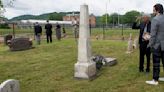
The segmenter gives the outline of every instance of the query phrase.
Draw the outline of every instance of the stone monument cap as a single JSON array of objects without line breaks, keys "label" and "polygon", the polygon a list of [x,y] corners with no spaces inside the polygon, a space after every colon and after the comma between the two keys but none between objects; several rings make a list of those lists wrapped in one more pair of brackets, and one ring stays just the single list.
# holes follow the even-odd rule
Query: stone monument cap
[{"label": "stone monument cap", "polygon": [[18,80],[10,79],[4,82],[0,85],[0,92],[20,92],[20,88],[19,81]]}]

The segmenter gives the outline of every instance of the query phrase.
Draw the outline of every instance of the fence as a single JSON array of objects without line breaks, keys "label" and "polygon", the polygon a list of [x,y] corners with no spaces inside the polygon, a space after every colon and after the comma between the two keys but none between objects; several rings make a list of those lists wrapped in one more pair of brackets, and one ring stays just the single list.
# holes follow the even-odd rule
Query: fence
[{"label": "fence", "polygon": [[[90,28],[91,38],[96,39],[114,40],[128,39],[131,32],[133,36],[134,37],[138,36],[139,32],[138,30],[133,30],[128,26],[124,25],[120,26],[113,26],[115,27],[107,26],[108,27],[101,25],[98,26],[94,28]],[[0,36],[2,37],[8,34],[11,34],[16,36],[17,37],[28,37],[33,38],[34,36],[34,29],[30,27],[31,28],[21,29],[23,28],[7,29],[0,29]],[[61,26],[64,27],[65,27],[66,32],[67,36],[67,38],[74,38],[74,34],[73,27],[71,26]],[[44,26],[42,26],[43,32],[42,38],[44,39],[45,37],[45,33]],[[55,33],[55,28],[53,25],[53,38],[57,38],[55,37],[56,31]],[[62,28],[61,29],[61,31],[63,31]]]}]

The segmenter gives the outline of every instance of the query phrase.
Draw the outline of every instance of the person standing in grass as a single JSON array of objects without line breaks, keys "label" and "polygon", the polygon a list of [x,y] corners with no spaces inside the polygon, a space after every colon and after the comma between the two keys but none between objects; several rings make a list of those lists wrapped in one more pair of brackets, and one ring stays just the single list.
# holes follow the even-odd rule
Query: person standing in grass
[{"label": "person standing in grass", "polygon": [[[144,72],[144,60],[145,54],[147,59],[147,64],[146,71],[147,73],[150,72],[150,57],[151,55],[150,48],[147,48],[148,42],[149,44],[149,39],[146,38],[146,36],[150,34],[151,26],[150,16],[151,17],[149,14],[143,14],[142,17],[137,17],[136,22],[133,23],[132,29],[140,29],[139,40],[140,57],[139,66],[139,72]],[[137,24],[137,22],[140,22],[141,20],[142,22]]]},{"label": "person standing in grass", "polygon": [[57,22],[56,29],[56,37],[59,42],[61,39],[61,27]]},{"label": "person standing in grass", "polygon": [[38,45],[40,45],[41,41],[42,29],[42,28],[37,21],[34,27],[35,35],[36,40]]},{"label": "person standing in grass", "polygon": [[47,20],[47,24],[45,25],[46,33],[47,43],[50,43],[48,42],[52,43],[52,24],[49,23],[49,20]]},{"label": "person standing in grass", "polygon": [[74,20],[72,23],[72,24],[74,27],[74,34],[76,40],[79,36],[79,22],[75,17]]},{"label": "person standing in grass", "polygon": [[164,78],[159,78],[160,68],[160,60],[161,58],[164,65],[164,20],[163,9],[163,5],[159,4],[156,4],[153,8],[153,12],[155,16],[152,21],[151,30],[151,35],[150,42],[148,46],[152,49],[153,55],[153,80],[149,81],[146,81],[147,84],[156,85],[158,85],[158,81],[164,81]]}]

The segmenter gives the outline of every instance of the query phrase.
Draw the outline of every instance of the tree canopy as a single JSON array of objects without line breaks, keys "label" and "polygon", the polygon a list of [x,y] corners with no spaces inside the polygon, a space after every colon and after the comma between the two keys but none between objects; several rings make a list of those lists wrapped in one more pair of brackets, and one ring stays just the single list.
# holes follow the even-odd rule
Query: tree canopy
[{"label": "tree canopy", "polygon": [[111,15],[107,14],[105,14],[101,16],[99,21],[96,21],[104,24],[106,24],[106,19],[107,21],[107,23],[110,24],[120,24],[118,23],[123,24],[129,24],[134,22],[137,16],[140,16],[140,12],[133,10],[131,11],[130,11],[126,13],[123,15],[121,15],[117,13],[112,13]]},{"label": "tree canopy", "polygon": [[123,23],[130,23],[134,22],[137,16],[140,16],[140,12],[136,11],[132,10],[134,11],[130,11],[126,13],[123,17]]},{"label": "tree canopy", "polygon": [[3,6],[2,1],[0,0],[0,8],[4,7]]},{"label": "tree canopy", "polygon": [[55,13],[57,12],[49,14],[49,20],[63,20],[63,16],[67,15],[65,14],[67,13]]}]

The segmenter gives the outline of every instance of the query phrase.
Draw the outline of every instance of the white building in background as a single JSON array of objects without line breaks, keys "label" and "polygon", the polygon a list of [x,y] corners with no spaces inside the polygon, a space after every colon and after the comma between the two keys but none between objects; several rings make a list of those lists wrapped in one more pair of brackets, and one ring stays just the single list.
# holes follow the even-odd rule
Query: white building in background
[{"label": "white building in background", "polygon": [[[33,20],[29,19],[31,20],[22,20],[19,22],[26,24],[28,23],[33,24],[37,22],[40,24],[46,24],[47,22],[47,20]],[[59,21],[49,20],[49,23],[54,24],[58,24],[56,23],[60,24],[71,25],[72,23],[72,21]]]},{"label": "white building in background", "polygon": [[[37,21],[42,27],[46,26],[44,25],[47,24],[47,20],[38,20],[28,19],[30,20],[25,20],[17,21],[16,23],[18,28],[33,28],[34,25]],[[68,26],[72,25],[72,21],[59,21],[49,20],[49,24],[50,22],[54,27],[58,22],[58,24],[66,26]]]}]

